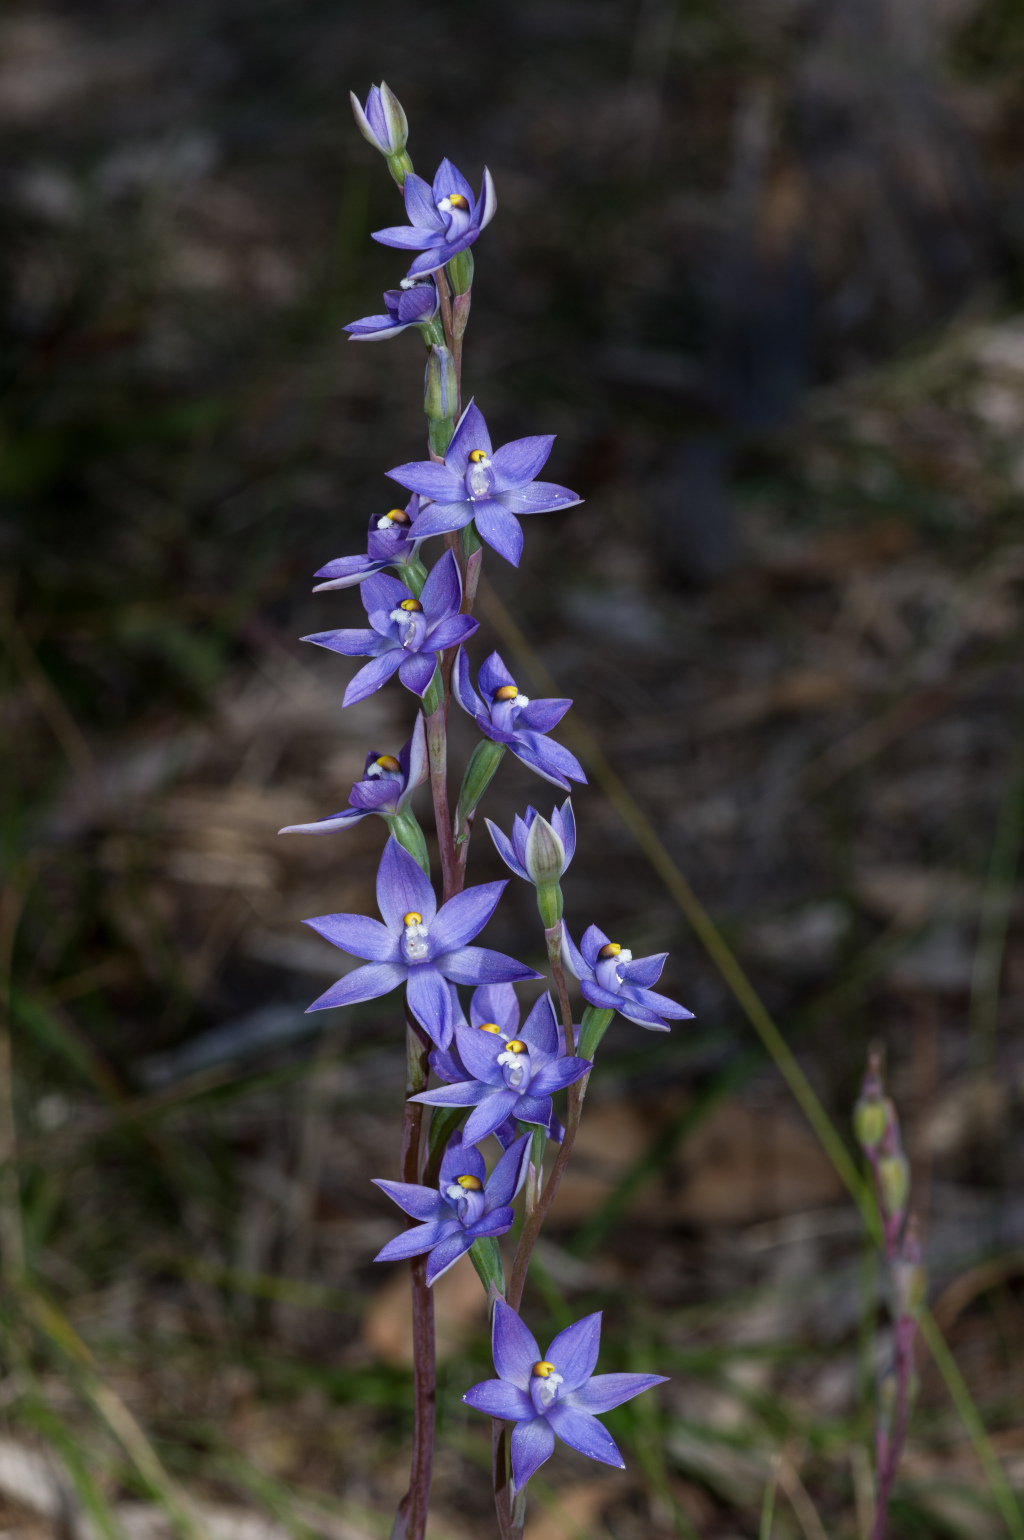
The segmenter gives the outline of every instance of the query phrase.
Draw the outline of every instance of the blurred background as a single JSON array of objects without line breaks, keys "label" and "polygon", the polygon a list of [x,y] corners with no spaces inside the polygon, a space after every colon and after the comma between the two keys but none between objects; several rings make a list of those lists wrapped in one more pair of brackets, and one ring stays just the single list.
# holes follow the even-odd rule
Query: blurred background
[{"label": "blurred background", "polygon": [[[396,686],[341,714],[349,663],[297,643],[302,633],[360,621],[355,593],[309,596],[314,569],[361,547],[368,515],[394,503],[382,469],[423,454],[419,337],[351,347],[343,333],[405,269],[367,233],[402,217],[385,165],[355,131],[346,95],[384,77],[403,101],[421,174],[447,153],[475,184],[490,165],[500,212],[480,241],[465,373],[496,438],[556,431],[549,474],[587,499],[566,515],[532,520],[519,572],[488,555],[485,574],[737,952],[845,1138],[869,1044],[882,1045],[907,1139],[936,1312],[1011,1483],[1024,1490],[1024,924],[1014,885],[1024,818],[1021,586],[1024,581],[1024,5],[1014,0],[408,0],[372,7],[349,0],[104,0],[11,4],[0,17],[0,417],[3,905],[1,909],[25,1254],[38,1294],[0,1297],[0,1527],[23,1540],[90,1533],[164,1540],[188,1490],[215,1540],[384,1537],[405,1482],[411,1407],[406,1272],[370,1260],[400,1221],[368,1178],[396,1174],[404,1031],[395,996],[344,1013],[302,1014],[345,964],[301,919],[372,906],[381,824],[314,841],[275,830],[342,808],[368,748],[394,753],[409,733],[412,699]],[[664,987],[697,1013],[665,1039],[617,1020],[594,1075],[576,1155],[542,1242],[526,1306],[541,1343],[570,1317],[605,1310],[604,1368],[661,1368],[672,1384],[609,1417],[628,1470],[605,1471],[560,1446],[535,1487],[530,1540],[755,1536],[766,1478],[781,1472],[775,1536],[859,1536],[868,1499],[874,1375],[891,1347],[857,1213],[738,1006],[599,784],[575,798],[582,844],[564,889],[573,933],[594,921],[640,953],[671,949]],[[489,1535],[489,1428],[458,1396],[489,1369],[482,1291],[460,1266],[437,1286],[442,1358],[434,1536]],[[891,1523],[894,1537],[1003,1534],[971,1441],[926,1357]],[[484,939],[531,962],[542,956],[531,893],[513,884]],[[506,760],[485,810],[501,824],[554,790]],[[474,657],[496,645],[526,681],[532,664],[484,621]],[[477,837],[470,880],[506,875]],[[8,1160],[1,1198],[9,1257],[14,1193]]]}]

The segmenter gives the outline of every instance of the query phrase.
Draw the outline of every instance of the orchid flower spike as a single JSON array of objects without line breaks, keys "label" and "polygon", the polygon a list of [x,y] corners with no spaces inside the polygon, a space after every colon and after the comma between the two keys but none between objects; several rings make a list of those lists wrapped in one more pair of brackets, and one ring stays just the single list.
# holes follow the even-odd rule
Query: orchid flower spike
[{"label": "orchid flower spike", "polygon": [[596,1416],[667,1380],[666,1376],[631,1373],[594,1374],[600,1345],[601,1313],[597,1311],[559,1332],[542,1357],[535,1339],[515,1311],[500,1298],[495,1301],[492,1332],[493,1363],[499,1377],[476,1384],[462,1398],[464,1402],[487,1415],[514,1422],[511,1438],[512,1473],[516,1492],[521,1492],[533,1474],[553,1453],[556,1436],[590,1459],[619,1468],[626,1468],[616,1444]]},{"label": "orchid flower spike", "polygon": [[476,1239],[506,1233],[514,1223],[513,1201],[526,1179],[532,1134],[522,1134],[500,1158],[488,1178],[480,1151],[457,1132],[450,1140],[441,1165],[438,1189],[375,1178],[375,1182],[404,1212],[420,1222],[385,1245],[374,1260],[391,1261],[429,1253],[426,1278],[430,1286],[470,1249]]},{"label": "orchid flower spike", "polygon": [[506,883],[496,882],[468,888],[438,908],[432,885],[412,855],[392,837],[386,845],[377,876],[377,901],[384,924],[364,915],[336,914],[315,917],[304,922],[333,945],[367,961],[334,984],[309,1007],[309,1011],[353,1004],[385,995],[405,982],[408,1006],[436,1045],[445,1048],[452,1039],[454,1016],[448,981],[471,985],[539,979],[541,975],[501,953],[468,944],[490,919]]}]

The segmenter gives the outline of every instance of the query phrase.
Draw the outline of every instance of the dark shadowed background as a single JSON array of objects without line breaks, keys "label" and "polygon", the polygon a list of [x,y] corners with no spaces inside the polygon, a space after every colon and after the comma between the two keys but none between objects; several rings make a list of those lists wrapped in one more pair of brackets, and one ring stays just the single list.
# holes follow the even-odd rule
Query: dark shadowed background
[{"label": "dark shadowed background", "polygon": [[[0,601],[4,654],[0,964],[8,971],[18,1185],[3,1165],[0,1211],[9,1260],[17,1197],[33,1293],[0,1296],[0,1527],[27,1540],[92,1532],[164,1540],[181,1484],[217,1540],[385,1537],[403,1483],[411,1415],[406,1270],[371,1264],[400,1221],[368,1179],[396,1174],[404,1031],[397,995],[347,1012],[303,1013],[346,961],[299,923],[325,911],[371,909],[382,824],[314,841],[275,830],[342,808],[368,748],[396,752],[414,705],[397,684],[342,714],[349,665],[296,639],[361,617],[356,592],[309,596],[314,569],[361,546],[368,515],[395,502],[384,469],[425,454],[419,337],[350,346],[342,325],[374,310],[405,267],[368,232],[402,218],[384,163],[355,131],[346,95],[384,77],[406,106],[418,172],[448,155],[474,183],[491,167],[500,209],[479,243],[464,377],[496,439],[557,432],[548,473],[586,498],[569,513],[531,520],[518,573],[489,553],[484,569],[535,661],[485,608],[474,660],[496,645],[529,688],[536,659],[552,674],[739,955],[845,1138],[869,1044],[882,1046],[908,1141],[936,1311],[1012,1484],[1024,1489],[1023,926],[1014,886],[1024,819],[1021,585],[1024,580],[1024,5],[1013,0],[632,0],[363,4],[350,0],[9,4],[0,18]],[[543,1240],[525,1306],[542,1342],[570,1317],[605,1309],[604,1368],[663,1368],[672,1384],[609,1418],[629,1469],[611,1473],[560,1447],[537,1487],[528,1540],[756,1535],[766,1479],[780,1472],[775,1536],[859,1536],[868,1495],[873,1383],[890,1345],[856,1211],[738,1005],[599,783],[575,797],[582,844],[564,889],[574,935],[593,920],[639,953],[671,949],[664,987],[697,1013],[665,1039],[617,1020],[595,1072],[575,1158]],[[437,1286],[443,1362],[435,1537],[488,1535],[488,1427],[458,1400],[489,1364],[483,1294],[468,1263]],[[890,1531],[900,1537],[1003,1534],[967,1432],[927,1356]],[[543,954],[531,893],[515,883],[483,939],[533,962]],[[506,760],[484,810],[502,824],[554,791]],[[477,836],[470,881],[506,874]],[[474,741],[460,717],[456,758]]]}]

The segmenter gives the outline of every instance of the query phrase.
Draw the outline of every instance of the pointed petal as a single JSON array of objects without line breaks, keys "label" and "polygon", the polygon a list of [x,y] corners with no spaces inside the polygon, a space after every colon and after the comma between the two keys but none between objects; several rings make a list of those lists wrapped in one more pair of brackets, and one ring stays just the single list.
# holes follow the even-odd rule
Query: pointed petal
[{"label": "pointed petal", "polygon": [[530,1048],[543,1054],[554,1055],[558,1054],[559,1042],[558,1023],[550,993],[545,992],[536,1001],[523,1025],[520,1035]]},{"label": "pointed petal", "polygon": [[476,449],[482,449],[488,458],[492,457],[491,440],[482,414],[472,399],[462,414],[445,455],[445,465],[460,477],[464,477],[469,461],[469,454]]},{"label": "pointed petal", "polygon": [[334,914],[315,917],[303,922],[332,944],[358,957],[375,962],[403,962],[400,945],[395,934],[379,921],[366,916],[349,914]]},{"label": "pointed petal", "polygon": [[495,1369],[500,1377],[523,1391],[529,1391],[533,1365],[541,1358],[537,1342],[517,1313],[500,1298],[495,1304],[492,1329],[492,1353]]},{"label": "pointed petal", "polygon": [[483,1157],[477,1147],[465,1141],[461,1133],[457,1131],[451,1138],[442,1160],[439,1176],[439,1188],[443,1192],[446,1187],[454,1183],[460,1175],[471,1175],[476,1177],[483,1185],[486,1181],[486,1167]]},{"label": "pointed petal", "polygon": [[462,586],[458,563],[452,550],[446,550],[434,566],[424,584],[420,599],[429,624],[434,624],[450,615],[457,614],[462,600]]},{"label": "pointed petal", "polygon": [[369,629],[361,629],[344,629],[312,634],[301,638],[302,641],[314,644],[345,656],[370,656],[375,655],[382,639],[377,632]]},{"label": "pointed petal", "polygon": [[512,441],[500,447],[492,456],[495,493],[521,489],[532,483],[549,457],[554,441],[554,434],[528,437]]},{"label": "pointed petal", "polygon": [[428,1287],[432,1285],[460,1259],[472,1246],[472,1237],[460,1229],[439,1242],[431,1251],[427,1265],[426,1280]]},{"label": "pointed petal", "polygon": [[491,653],[481,666],[478,675],[478,687],[488,699],[492,700],[497,690],[517,683],[505,665],[497,651]]},{"label": "pointed petal", "polygon": [[406,777],[406,788],[399,799],[398,806],[400,811],[404,810],[416,789],[429,778],[429,761],[426,743],[425,722],[422,713],[417,712],[416,723],[411,740],[401,751],[400,762],[407,766]]},{"label": "pointed petal", "polygon": [[433,959],[435,966],[445,977],[458,984],[478,985],[487,983],[520,982],[529,979],[540,979],[542,975],[511,958],[490,949],[468,946],[439,956]]},{"label": "pointed petal", "polygon": [[368,663],[355,674],[345,690],[342,703],[343,707],[354,704],[366,698],[380,689],[396,671],[402,660],[402,650],[396,647],[388,650]]},{"label": "pointed petal", "polygon": [[507,879],[468,888],[453,897],[441,907],[430,928],[429,943],[433,954],[438,954],[462,948],[480,932],[490,919],[507,884]]},{"label": "pointed petal", "polygon": [[425,646],[436,652],[465,643],[479,628],[479,622],[470,616],[461,614],[453,614],[439,622],[428,630]]},{"label": "pointed petal", "polygon": [[658,992],[629,983],[623,990],[623,1004],[619,1006],[624,1015],[631,1004],[635,1003],[667,1018],[680,1020],[693,1019],[693,1013],[686,1008]]},{"label": "pointed petal", "polygon": [[492,1379],[476,1384],[461,1397],[463,1402],[486,1415],[512,1421],[532,1419],[534,1412],[532,1401],[526,1392],[502,1379]]},{"label": "pointed petal", "polygon": [[497,1058],[504,1049],[504,1042],[501,1038],[473,1027],[460,1026],[455,1027],[455,1045],[461,1062],[465,1065],[468,1076],[498,1088],[504,1088],[504,1079]]},{"label": "pointed petal", "polygon": [[388,841],[379,866],[376,888],[378,906],[385,923],[397,937],[403,933],[405,915],[412,912],[420,914],[424,924],[430,927],[436,915],[436,899],[432,885],[414,858],[392,836]]},{"label": "pointed petal", "polygon": [[483,178],[480,199],[474,216],[478,218],[478,226],[480,230],[486,227],[494,217],[497,207],[497,199],[493,179],[486,166],[483,172]]},{"label": "pointed petal", "polygon": [[277,832],[281,834],[295,832],[314,834],[324,834],[349,827],[367,815],[373,809],[362,809],[350,807],[338,813],[310,823],[283,827]]},{"label": "pointed petal", "polygon": [[407,215],[413,224],[428,229],[443,233],[446,227],[446,222],[436,207],[436,202],[430,185],[415,173],[407,172],[405,178],[403,189],[404,198]]},{"label": "pointed petal", "polygon": [[464,1132],[465,1140],[474,1143],[478,1143],[497,1128],[513,1111],[518,1099],[516,1093],[510,1090],[495,1090],[481,1101],[467,1119]]},{"label": "pointed petal", "polygon": [[530,1082],[530,1093],[537,1095],[550,1095],[579,1079],[592,1068],[592,1063],[580,1057],[560,1057],[541,1067]]},{"label": "pointed petal", "polygon": [[514,1210],[509,1206],[505,1205],[487,1210],[479,1220],[467,1229],[466,1233],[474,1239],[489,1236],[496,1236],[507,1233],[515,1221]]},{"label": "pointed petal", "polygon": [[517,1121],[545,1126],[549,1125],[553,1115],[551,1096],[536,1096],[529,1092],[519,1096],[514,1110]]},{"label": "pointed petal", "polygon": [[625,1468],[620,1452],[607,1430],[595,1417],[559,1401],[546,1413],[552,1427],[560,1439],[589,1458],[621,1469]]},{"label": "pointed petal", "polygon": [[605,946],[610,944],[610,938],[595,925],[590,925],[585,932],[581,940],[580,949],[584,957],[591,968],[596,967],[600,950]]},{"label": "pointed petal", "polygon": [[525,763],[546,779],[566,790],[571,779],[586,785],[586,776],[577,759],[565,748],[545,735],[528,730],[516,732],[512,751]]},{"label": "pointed petal", "polygon": [[624,1005],[628,1004],[622,996],[605,989],[593,980],[585,978],[581,980],[581,992],[589,1004],[601,1009],[621,1010]]},{"label": "pointed petal", "polygon": [[482,703],[471,684],[469,661],[465,649],[461,648],[457,656],[453,674],[453,692],[463,710],[474,717],[484,709]]},{"label": "pointed petal", "polygon": [[594,1376],[563,1398],[569,1406],[592,1415],[610,1410],[655,1385],[666,1382],[668,1377],[658,1375],[634,1373],[615,1373]]},{"label": "pointed petal", "polygon": [[485,818],[485,822],[496,849],[507,866],[518,876],[527,881],[532,881],[527,871],[517,858],[511,843],[501,830],[489,819]]},{"label": "pointed petal", "polygon": [[354,1004],[386,994],[405,981],[407,971],[406,966],[392,963],[368,964],[355,969],[333,985],[307,1008],[307,1013],[317,1010]]},{"label": "pointed petal", "polygon": [[476,202],[476,198],[467,180],[446,157],[442,161],[433,179],[432,192],[434,205],[452,194],[458,194],[465,198],[468,207],[472,210]]},{"label": "pointed petal", "polygon": [[500,502],[493,498],[474,504],[474,516],[479,536],[513,566],[518,566],[523,546],[523,532],[517,521]]},{"label": "pointed petal", "polygon": [[385,1245],[373,1260],[378,1261],[388,1261],[401,1260],[427,1252],[443,1240],[448,1231],[449,1221],[437,1221],[408,1229]]},{"label": "pointed petal", "polygon": [[450,1216],[450,1210],[437,1189],[415,1184],[391,1181],[383,1179],[373,1179],[374,1184],[387,1194],[405,1213],[418,1220],[426,1221]]},{"label": "pointed petal", "polygon": [[486,1213],[497,1207],[510,1204],[524,1183],[529,1162],[529,1155],[532,1135],[524,1134],[499,1159],[486,1183]]},{"label": "pointed petal", "polygon": [[451,997],[445,982],[432,964],[416,964],[409,969],[406,998],[412,1012],[436,1045],[446,1049],[451,1041],[453,1028]]},{"label": "pointed petal", "polygon": [[647,988],[654,985],[661,976],[668,953],[666,952],[635,959],[620,970],[620,975],[623,981]]},{"label": "pointed petal", "polygon": [[596,1365],[600,1346],[602,1312],[598,1311],[581,1319],[558,1333],[549,1346],[546,1356],[563,1377],[562,1394],[575,1389],[591,1376]]},{"label": "pointed petal", "polygon": [[[460,500],[465,497],[465,486],[463,480],[443,465],[428,461],[419,461],[402,464],[386,472],[387,476],[412,491],[442,503]],[[415,529],[419,539],[419,518]]]},{"label": "pointed petal", "polygon": [[416,521],[416,533],[418,539],[451,532],[462,528],[469,524],[473,518],[475,505],[465,495],[447,501],[431,503]]},{"label": "pointed petal", "polygon": [[401,683],[413,693],[422,698],[429,687],[434,675],[437,660],[433,651],[404,655],[398,671]]},{"label": "pointed petal", "polygon": [[554,1433],[547,1417],[540,1415],[529,1421],[520,1421],[515,1424],[511,1437],[511,1455],[514,1486],[520,1492],[540,1466],[550,1457],[554,1449]]},{"label": "pointed petal", "polygon": [[437,1087],[410,1097],[412,1101],[425,1105],[444,1107],[452,1106],[463,1107],[475,1106],[491,1095],[492,1087],[477,1080],[469,1080]]},{"label": "pointed petal", "polygon": [[583,500],[569,489],[559,485],[538,481],[522,489],[494,494],[510,513],[520,516],[556,511],[579,504]]},{"label": "pointed petal", "polygon": [[497,1024],[506,1034],[514,1035],[520,1019],[519,1003],[511,984],[483,985],[475,990],[471,1000],[470,1019],[473,1027],[478,1027],[485,1023]]},{"label": "pointed petal", "polygon": [[[574,855],[576,846],[576,827],[574,814],[570,797],[562,805],[561,812],[563,827],[562,836],[566,854],[565,866],[568,867]],[[422,718],[417,719],[422,723]]]},{"label": "pointed petal", "polygon": [[577,980],[593,980],[593,970],[573,941],[567,927],[563,921],[562,942],[562,950],[563,964]]},{"label": "pointed petal", "polygon": [[[431,249],[434,243],[439,240],[442,232],[429,229],[425,226],[392,226],[371,233],[371,238],[379,243],[394,248],[416,251]],[[431,270],[428,264],[425,270]]]},{"label": "pointed petal", "polygon": [[571,699],[561,698],[542,698],[531,701],[529,705],[520,709],[517,718],[517,726],[541,733],[551,732],[572,705]]}]

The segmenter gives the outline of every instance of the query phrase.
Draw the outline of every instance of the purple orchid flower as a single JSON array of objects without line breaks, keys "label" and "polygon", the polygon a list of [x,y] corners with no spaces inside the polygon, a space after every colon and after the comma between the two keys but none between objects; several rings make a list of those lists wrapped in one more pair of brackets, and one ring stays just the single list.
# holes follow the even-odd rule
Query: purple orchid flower
[{"label": "purple orchid flower", "polygon": [[278,833],[296,832],[322,834],[350,827],[370,814],[377,814],[385,818],[398,817],[405,811],[415,790],[430,776],[423,713],[417,713],[413,735],[397,756],[368,752],[363,776],[352,787],[349,799],[349,807],[336,814],[312,822],[283,827]]},{"label": "purple orchid flower", "polygon": [[476,1144],[510,1118],[549,1127],[553,1116],[551,1094],[571,1084],[592,1069],[591,1060],[565,1055],[550,995],[545,993],[536,1002],[522,1027],[518,1028],[518,1003],[513,1013],[506,999],[492,997],[488,1002],[500,1017],[467,1029],[456,1023],[453,1038],[457,1053],[450,1062],[464,1067],[469,1078],[417,1094],[410,1099],[431,1106],[473,1106],[464,1130],[465,1141]]},{"label": "purple orchid flower", "polygon": [[421,252],[409,268],[407,276],[411,278],[440,269],[455,255],[471,246],[495,215],[497,204],[493,180],[485,166],[479,199],[475,198],[469,183],[446,157],[438,169],[431,186],[413,172],[407,171],[404,182],[404,200],[411,225],[390,227],[372,233],[372,239],[395,248]]},{"label": "purple orchid flower", "polygon": [[350,334],[350,340],[383,340],[395,336],[411,326],[426,326],[436,317],[439,307],[439,298],[435,280],[429,278],[421,281],[403,279],[398,289],[386,291],[383,296],[386,313],[368,316],[347,325],[343,329]]},{"label": "purple orchid flower", "polygon": [[628,1019],[650,1030],[670,1031],[664,1016],[674,1019],[692,1019],[693,1013],[650,988],[660,977],[668,952],[634,960],[631,951],[610,940],[599,928],[591,925],[582,938],[581,948],[577,949],[567,929],[563,925],[563,961],[579,982],[584,999],[597,1008],[616,1010]]},{"label": "purple orchid flower", "polygon": [[572,704],[571,699],[547,698],[532,700],[521,692],[497,652],[492,653],[480,667],[477,679],[480,695],[471,687],[468,655],[460,648],[453,674],[453,692],[461,707],[474,718],[480,731],[491,740],[503,745],[533,771],[568,792],[570,780],[586,784],[586,776],[576,757],[546,736],[561,719]]},{"label": "purple orchid flower", "polygon": [[372,86],[364,108],[354,93],[350,91],[350,100],[357,125],[366,140],[388,158],[397,155],[406,149],[408,134],[408,124],[405,112],[389,87],[382,81],[380,86]]},{"label": "purple orchid flower", "polygon": [[[489,818],[485,822],[495,847],[506,865],[518,876],[533,884],[537,880],[528,868],[527,848],[530,832],[539,816],[533,806],[528,806],[525,817],[515,816],[510,840]],[[561,843],[564,854],[560,876],[568,869],[574,855],[576,843],[576,832],[571,800],[567,798],[560,809],[555,808],[548,823]]]},{"label": "purple orchid flower", "polygon": [[476,1384],[461,1399],[486,1415],[515,1422],[510,1441],[514,1487],[521,1492],[531,1477],[554,1451],[555,1436],[589,1458],[620,1468],[626,1468],[616,1444],[594,1414],[607,1411],[666,1380],[667,1376],[633,1373],[593,1374],[600,1346],[601,1311],[568,1326],[553,1339],[543,1360],[536,1341],[515,1311],[500,1298],[495,1301],[492,1334],[493,1361],[499,1377]]},{"label": "purple orchid flower", "polygon": [[438,1047],[448,1047],[453,1031],[452,994],[445,980],[470,985],[539,979],[541,975],[503,954],[467,944],[490,919],[506,883],[496,882],[465,889],[438,909],[432,885],[412,855],[391,836],[385,848],[377,876],[377,902],[384,923],[362,915],[338,914],[315,917],[304,922],[335,946],[369,962],[336,982],[307,1009],[311,1011],[353,1004],[385,995],[404,982],[407,987],[406,1000],[414,1015]]},{"label": "purple orchid flower", "polygon": [[[504,1038],[515,1038],[520,1020],[520,1006],[514,990],[509,984],[482,985],[474,991],[470,1006],[470,1021],[466,1020],[455,986],[451,986],[455,1027],[466,1030],[498,1027]],[[437,1078],[448,1084],[459,1084],[473,1078],[459,1056],[457,1043],[454,1038],[446,1049],[434,1049],[430,1055],[430,1065]],[[515,1117],[511,1115],[491,1131],[503,1150],[507,1150],[518,1136]],[[565,1129],[555,1115],[553,1109],[546,1129],[547,1137],[560,1145]],[[559,1057],[564,1051],[564,1044],[555,1024]]]},{"label": "purple orchid flower", "polygon": [[378,572],[361,584],[361,595],[372,629],[329,631],[308,636],[303,639],[347,656],[368,656],[373,660],[358,671],[348,685],[342,703],[345,707],[373,694],[397,671],[404,686],[422,698],[429,687],[440,652],[464,641],[478,629],[478,621],[459,613],[462,597],[462,581],[453,552],[447,550],[431,571],[418,598],[400,581]]},{"label": "purple orchid flower", "polygon": [[421,499],[414,493],[404,509],[393,509],[383,515],[374,514],[370,517],[367,551],[365,555],[345,557],[331,560],[314,575],[327,580],[314,586],[313,593],[353,587],[388,567],[400,570],[417,559],[421,541],[415,529]]},{"label": "purple orchid flower", "polygon": [[515,1221],[511,1205],[525,1180],[529,1159],[530,1133],[520,1136],[499,1159],[489,1177],[480,1151],[456,1132],[450,1140],[441,1164],[438,1189],[374,1178],[375,1182],[405,1213],[422,1222],[388,1242],[374,1260],[379,1261],[399,1260],[429,1252],[426,1280],[430,1286],[467,1252],[477,1238],[505,1234]]},{"label": "purple orchid flower", "polygon": [[548,459],[555,435],[534,436],[512,441],[493,452],[484,417],[471,401],[458,423],[442,465],[429,461],[405,463],[385,473],[399,484],[432,500],[434,506],[420,515],[422,537],[456,531],[474,521],[480,537],[514,566],[518,566],[523,544],[523,533],[516,516],[549,512],[575,505],[583,501],[576,493],[556,484],[534,480]]}]

